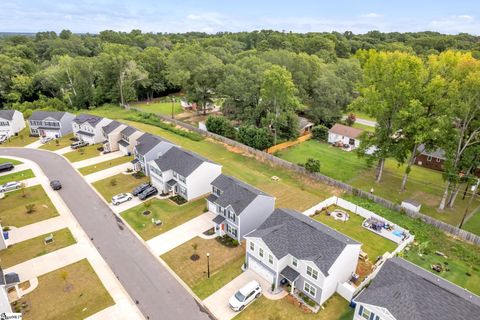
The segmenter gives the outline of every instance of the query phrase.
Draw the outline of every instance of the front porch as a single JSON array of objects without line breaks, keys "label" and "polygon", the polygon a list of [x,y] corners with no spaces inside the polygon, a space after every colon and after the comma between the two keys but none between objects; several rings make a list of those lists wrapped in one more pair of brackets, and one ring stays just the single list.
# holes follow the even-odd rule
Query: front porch
[{"label": "front porch", "polygon": [[294,298],[300,303],[304,305],[304,307],[308,308],[311,312],[316,313],[319,311],[320,307],[316,302],[308,297],[303,291],[296,287],[296,284],[300,276],[299,272],[298,272],[289,266],[287,266],[279,273],[279,280],[280,278],[278,289],[280,290],[284,290]]}]

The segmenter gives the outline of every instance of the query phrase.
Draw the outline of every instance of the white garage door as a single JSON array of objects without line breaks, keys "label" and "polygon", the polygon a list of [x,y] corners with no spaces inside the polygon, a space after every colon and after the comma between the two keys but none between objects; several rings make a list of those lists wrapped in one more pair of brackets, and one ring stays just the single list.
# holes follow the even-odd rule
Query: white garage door
[{"label": "white garage door", "polygon": [[257,273],[265,279],[271,284],[274,282],[274,274],[271,272],[261,264],[255,260],[250,257],[249,258],[248,265],[250,269],[251,269]]}]

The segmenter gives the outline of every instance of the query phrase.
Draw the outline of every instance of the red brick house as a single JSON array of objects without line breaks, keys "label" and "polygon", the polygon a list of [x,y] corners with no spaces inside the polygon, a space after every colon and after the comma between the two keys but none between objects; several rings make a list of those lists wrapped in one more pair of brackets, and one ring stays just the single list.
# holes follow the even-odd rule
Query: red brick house
[{"label": "red brick house", "polygon": [[441,149],[437,149],[433,151],[426,151],[425,145],[421,144],[418,148],[420,154],[416,157],[415,162],[416,165],[439,171],[443,171],[443,166],[445,159],[446,161],[445,152]]}]

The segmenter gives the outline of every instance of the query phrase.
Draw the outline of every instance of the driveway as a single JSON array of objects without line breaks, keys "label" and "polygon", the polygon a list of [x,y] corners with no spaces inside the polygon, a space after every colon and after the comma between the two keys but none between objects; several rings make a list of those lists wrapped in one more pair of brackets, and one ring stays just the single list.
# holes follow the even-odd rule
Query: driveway
[{"label": "driveway", "polygon": [[193,319],[205,320],[209,319],[209,315],[195,300],[188,292],[169,272],[150,251],[113,213],[100,197],[64,158],[54,153],[40,150],[17,148],[0,148],[0,156],[15,156],[25,158],[37,163],[49,178],[59,177],[64,187],[58,193],[89,237],[110,268],[115,274],[132,299],[136,302],[145,317],[149,319]]},{"label": "driveway", "polygon": [[207,212],[191,220],[148,241],[147,243],[155,255],[159,256],[190,240],[214,226],[212,220],[216,215],[210,212]]},{"label": "driveway", "polygon": [[233,294],[242,287],[250,281],[255,280],[261,285],[263,292],[268,292],[268,290],[271,290],[271,284],[263,278],[251,270],[247,269],[247,270],[234,279],[226,285],[208,297],[203,301],[205,305],[213,314],[217,319],[222,320],[229,320],[236,316],[238,313],[231,310],[229,306],[228,301]]}]

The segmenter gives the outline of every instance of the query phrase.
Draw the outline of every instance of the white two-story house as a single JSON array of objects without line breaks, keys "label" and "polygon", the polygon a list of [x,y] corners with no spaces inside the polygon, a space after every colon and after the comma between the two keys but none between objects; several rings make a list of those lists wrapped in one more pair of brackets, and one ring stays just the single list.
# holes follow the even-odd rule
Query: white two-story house
[{"label": "white two-story house", "polygon": [[138,138],[145,134],[141,131],[131,126],[127,126],[122,130],[120,132],[120,139],[118,142],[119,151],[126,155],[131,155],[133,154],[133,150],[137,143]]},{"label": "white two-story house", "polygon": [[137,143],[133,149],[134,159],[132,162],[135,171],[142,171],[145,175],[150,176],[150,172],[149,167],[147,164],[148,162],[156,159],[161,156],[171,148],[175,145],[168,141],[160,137],[153,135],[149,133],[145,133],[137,139]]},{"label": "white two-story house", "polygon": [[353,320],[442,320],[465,319],[480,319],[480,297],[432,273],[401,258],[396,257],[386,260],[368,287],[352,300],[356,305]]},{"label": "white two-story house", "polygon": [[44,138],[54,138],[52,139],[60,138],[67,134],[72,132],[72,122],[75,117],[76,116],[68,112],[54,111],[34,111],[30,117],[28,121],[30,129],[30,134],[33,136],[38,136]]},{"label": "white two-story house", "polygon": [[207,206],[210,212],[217,214],[213,220],[216,234],[220,236],[227,235],[240,242],[244,236],[262,224],[273,211],[275,206],[275,198],[233,177],[221,174],[211,184],[212,188],[211,193],[207,198]]},{"label": "white two-story house", "polygon": [[103,127],[109,124],[112,120],[110,119],[87,114],[80,114],[73,119],[72,126],[73,132],[75,137],[86,142],[90,144],[95,144],[100,143],[104,141],[103,131]]},{"label": "white two-story house", "polygon": [[246,263],[248,268],[256,272],[279,290],[282,285],[290,285],[291,292],[297,290],[303,293],[320,305],[327,301],[338,289],[343,283],[348,282],[356,270],[361,244],[321,223],[314,220],[296,211],[288,209],[276,209],[258,228],[246,236]]},{"label": "white two-story house", "polygon": [[22,113],[16,110],[0,110],[0,136],[4,136],[9,137],[13,136],[19,133],[23,129],[25,128],[25,121]]},{"label": "white two-story house", "polygon": [[174,146],[157,159],[148,162],[151,181],[152,185],[156,187],[163,194],[179,195],[188,201],[205,195],[211,192],[211,182],[221,174],[222,166],[213,162],[194,153]]},{"label": "white two-story house", "polygon": [[103,142],[103,147],[105,152],[113,152],[119,150],[119,144],[118,144],[121,139],[121,131],[128,126],[115,120],[114,120],[102,128],[104,141]]}]

